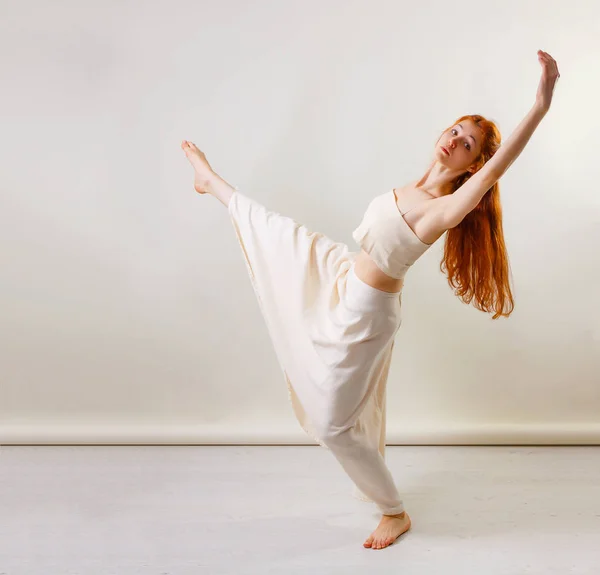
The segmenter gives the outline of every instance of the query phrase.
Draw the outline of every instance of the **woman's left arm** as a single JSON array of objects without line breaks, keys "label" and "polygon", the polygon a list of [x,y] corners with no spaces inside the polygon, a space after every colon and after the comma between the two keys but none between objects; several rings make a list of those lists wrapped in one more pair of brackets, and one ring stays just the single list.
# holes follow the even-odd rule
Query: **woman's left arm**
[{"label": "woman's left arm", "polygon": [[548,54],[540,50],[537,55],[543,69],[534,106],[506,141],[486,164],[483,169],[495,175],[499,179],[516,159],[520,154],[530,139],[539,124],[549,110],[556,82],[560,76],[556,61]]},{"label": "woman's left arm", "polygon": [[528,113],[494,155],[482,168],[480,172],[486,172],[493,176],[495,183],[508,169],[521,153],[547,112],[536,103]]},{"label": "woman's left arm", "polygon": [[550,108],[554,87],[559,75],[556,63],[549,55],[542,51],[538,51],[538,57],[543,68],[542,76],[538,89],[535,104],[506,141],[486,164],[450,195],[444,198],[445,202],[439,204],[440,225],[445,229],[449,229],[458,225],[479,203],[484,196],[501,177],[520,154],[530,139],[535,130]]}]

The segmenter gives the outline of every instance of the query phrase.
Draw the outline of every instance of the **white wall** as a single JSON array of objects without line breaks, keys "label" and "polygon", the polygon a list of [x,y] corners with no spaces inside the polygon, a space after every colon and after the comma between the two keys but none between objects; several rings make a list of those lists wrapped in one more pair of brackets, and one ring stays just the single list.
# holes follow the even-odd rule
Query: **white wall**
[{"label": "white wall", "polygon": [[497,121],[505,140],[533,104],[541,70],[535,51],[544,49],[557,59],[561,75],[551,109],[523,153],[501,181],[506,236],[517,306],[511,318],[497,320],[458,301],[439,270],[442,239],[408,273],[403,299],[403,319],[388,384],[388,443],[600,443],[600,202],[598,32],[600,5],[592,1],[429,2],[315,0],[198,2],[41,2],[27,3],[3,1],[0,22],[1,195],[0,200],[0,443],[313,443],[300,429],[288,403],[287,392],[225,207],[213,198],[194,193],[192,170],[179,145],[182,139],[194,140],[223,178],[266,205],[354,247],[351,235],[371,197],[423,175],[440,132],[463,113],[479,113]]}]

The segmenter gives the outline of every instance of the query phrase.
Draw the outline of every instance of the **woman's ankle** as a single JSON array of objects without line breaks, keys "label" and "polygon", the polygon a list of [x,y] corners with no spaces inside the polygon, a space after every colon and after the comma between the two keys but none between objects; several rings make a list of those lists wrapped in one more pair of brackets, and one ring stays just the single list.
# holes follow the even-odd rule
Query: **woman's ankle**
[{"label": "woman's ankle", "polygon": [[207,180],[205,190],[215,197],[227,207],[232,195],[237,190],[216,173],[212,173],[214,174]]},{"label": "woman's ankle", "polygon": [[403,513],[390,515],[386,514],[382,514],[387,517],[392,517],[397,518],[404,519],[406,515],[406,513],[405,511],[401,512]]}]

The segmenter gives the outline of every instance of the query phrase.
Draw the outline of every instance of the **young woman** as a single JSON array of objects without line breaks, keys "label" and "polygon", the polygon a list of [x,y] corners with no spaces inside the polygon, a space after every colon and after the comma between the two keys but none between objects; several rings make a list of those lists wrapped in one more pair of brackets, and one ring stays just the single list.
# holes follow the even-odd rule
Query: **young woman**
[{"label": "young woman", "polygon": [[463,301],[498,318],[512,313],[513,301],[508,278],[508,263],[503,236],[498,180],[515,161],[550,108],[554,87],[559,75],[556,62],[548,53],[537,51],[542,73],[534,106],[501,148],[500,135],[494,123],[478,115],[463,116],[442,134],[435,147],[433,162],[421,179],[377,196],[371,201],[353,237],[362,250],[356,252],[318,232],[314,232],[290,218],[270,210],[233,187],[213,171],[204,154],[192,143],[184,140],[182,147],[195,170],[195,191],[213,195],[227,207],[268,330],[285,377],[294,413],[304,430],[321,445],[329,449],[355,484],[355,496],[375,503],[383,515],[380,524],[362,545],[376,549],[385,548],[412,525],[385,461],[385,392],[395,335],[401,324],[402,287],[406,271],[447,231],[444,258],[449,283]]}]

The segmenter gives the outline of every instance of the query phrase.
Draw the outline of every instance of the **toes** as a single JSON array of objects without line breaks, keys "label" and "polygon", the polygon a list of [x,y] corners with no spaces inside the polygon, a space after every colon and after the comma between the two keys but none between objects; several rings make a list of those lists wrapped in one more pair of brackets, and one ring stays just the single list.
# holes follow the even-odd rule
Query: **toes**
[{"label": "toes", "polygon": [[395,540],[392,536],[385,539],[376,539],[371,536],[362,545],[367,548],[378,549],[382,549],[392,544]]}]

